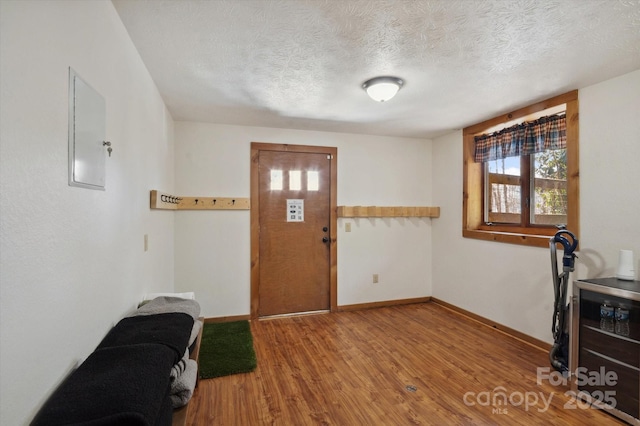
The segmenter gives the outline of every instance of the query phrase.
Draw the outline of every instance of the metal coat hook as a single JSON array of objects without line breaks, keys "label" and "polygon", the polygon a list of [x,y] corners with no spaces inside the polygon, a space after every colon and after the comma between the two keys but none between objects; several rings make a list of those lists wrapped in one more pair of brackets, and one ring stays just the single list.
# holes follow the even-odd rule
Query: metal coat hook
[{"label": "metal coat hook", "polygon": [[213,205],[216,205],[217,199],[213,199]]},{"label": "metal coat hook", "polygon": [[181,197],[178,197],[170,195],[166,195],[162,194],[159,199],[163,202],[173,204],[179,204],[182,199]]}]

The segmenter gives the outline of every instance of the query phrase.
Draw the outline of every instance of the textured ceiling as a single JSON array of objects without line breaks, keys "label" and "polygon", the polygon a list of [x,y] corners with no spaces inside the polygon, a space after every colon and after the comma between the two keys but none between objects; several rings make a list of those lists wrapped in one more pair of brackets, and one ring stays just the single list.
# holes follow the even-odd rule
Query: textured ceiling
[{"label": "textured ceiling", "polygon": [[[112,0],[122,20],[175,120],[428,138],[449,132],[546,98],[640,69],[640,0],[214,0],[208,1]],[[394,99],[382,104],[372,101],[360,87],[365,80],[380,75],[393,75],[405,79],[405,85]]]}]

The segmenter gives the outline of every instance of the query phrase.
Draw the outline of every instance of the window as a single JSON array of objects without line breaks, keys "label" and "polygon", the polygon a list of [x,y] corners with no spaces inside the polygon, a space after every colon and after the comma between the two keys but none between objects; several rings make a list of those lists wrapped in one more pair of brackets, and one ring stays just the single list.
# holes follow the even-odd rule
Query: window
[{"label": "window", "polygon": [[281,170],[275,170],[275,169],[270,171],[271,180],[270,181],[270,189],[273,190],[282,190],[283,188],[283,171]]},{"label": "window", "polygon": [[[577,90],[464,129],[463,230],[464,237],[546,247],[550,236],[557,232],[557,226],[565,226],[574,233],[579,233],[578,139],[578,105]],[[525,126],[529,130],[553,133],[553,137],[543,138],[537,132],[535,138],[527,137],[524,145],[503,142],[503,136],[510,132],[524,132]]]},{"label": "window", "polygon": [[307,171],[307,190],[310,191],[318,191],[319,189],[319,172],[317,171]]},{"label": "window", "polygon": [[[270,191],[283,190],[284,177],[283,170],[274,169],[270,171]],[[294,191],[298,191],[302,190],[302,170],[288,170],[289,180],[289,190]],[[307,191],[319,191],[319,171],[307,171]]]},{"label": "window", "polygon": [[289,171],[289,190],[293,191],[297,191],[301,190],[302,186],[301,181],[301,171],[299,170],[293,170]]}]

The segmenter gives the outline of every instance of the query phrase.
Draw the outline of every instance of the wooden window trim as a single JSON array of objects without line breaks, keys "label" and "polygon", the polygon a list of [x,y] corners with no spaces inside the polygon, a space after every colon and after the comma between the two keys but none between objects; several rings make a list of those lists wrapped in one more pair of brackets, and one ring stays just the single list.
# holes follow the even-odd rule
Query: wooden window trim
[{"label": "wooden window trim", "polygon": [[482,133],[491,127],[530,115],[558,105],[566,104],[567,130],[567,195],[568,199],[567,222],[567,229],[579,236],[579,117],[578,90],[569,92],[514,111],[468,127],[463,130],[463,237],[492,241],[541,247],[549,247],[549,238],[555,234],[556,228],[499,226],[501,225],[488,226],[483,223],[483,163],[474,162],[475,143],[474,136]]}]

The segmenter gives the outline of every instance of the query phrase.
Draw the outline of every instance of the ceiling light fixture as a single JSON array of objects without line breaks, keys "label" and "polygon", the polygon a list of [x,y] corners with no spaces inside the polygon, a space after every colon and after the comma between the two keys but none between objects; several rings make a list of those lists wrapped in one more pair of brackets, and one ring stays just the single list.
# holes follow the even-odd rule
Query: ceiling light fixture
[{"label": "ceiling light fixture", "polygon": [[398,77],[386,76],[382,76],[380,77],[376,77],[366,81],[362,85],[362,87],[372,99],[378,102],[385,102],[393,98],[405,82]]}]

